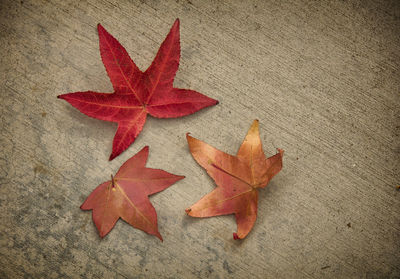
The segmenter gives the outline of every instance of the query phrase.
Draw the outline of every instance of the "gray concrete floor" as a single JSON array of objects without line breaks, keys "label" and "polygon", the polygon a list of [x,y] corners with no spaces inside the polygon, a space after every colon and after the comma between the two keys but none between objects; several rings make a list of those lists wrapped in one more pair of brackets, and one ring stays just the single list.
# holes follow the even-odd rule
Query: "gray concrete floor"
[{"label": "gray concrete floor", "polygon": [[[1,115],[0,150],[0,278],[205,278],[400,278],[400,191],[395,188],[399,185],[400,121],[400,6],[398,1],[240,1],[25,1],[2,0],[0,6],[0,85]],[[145,69],[151,62],[160,44],[177,16],[181,19],[181,65],[175,81],[176,87],[191,88],[219,100],[219,105],[184,118],[164,120],[149,118],[139,138],[129,149],[112,162],[107,162],[116,125],[87,117],[56,96],[63,93],[88,90],[111,92],[112,88],[100,59],[96,26],[99,22],[120,41],[140,68]],[[260,120],[260,130],[266,154],[273,154],[277,147],[285,149],[284,168],[260,194],[258,219],[253,230],[244,241],[234,241],[231,234],[237,229],[233,215],[199,220],[186,216],[184,210],[216,186],[190,155],[185,138],[186,131],[226,152],[235,153],[252,122],[256,118]],[[150,145],[149,166],[187,177],[150,199],[158,211],[159,229],[164,238],[164,243],[120,221],[104,240],[99,238],[89,212],[82,212],[79,207],[89,193],[118,169],[121,164],[145,145]]]}]

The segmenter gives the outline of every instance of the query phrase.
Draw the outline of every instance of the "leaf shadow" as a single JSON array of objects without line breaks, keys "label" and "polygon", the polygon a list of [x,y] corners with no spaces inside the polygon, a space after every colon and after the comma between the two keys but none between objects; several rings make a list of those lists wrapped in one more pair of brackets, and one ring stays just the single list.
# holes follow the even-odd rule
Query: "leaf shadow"
[{"label": "leaf shadow", "polygon": [[214,105],[216,106],[211,106],[207,107],[188,115],[179,117],[169,118],[159,118],[152,116],[149,113],[148,115],[150,119],[157,119],[155,123],[155,124],[160,126],[165,127],[168,125],[170,126],[179,125],[179,123],[188,124],[196,119],[197,118],[204,117],[206,117],[201,115],[212,113],[208,111],[214,108],[214,107],[219,105]]}]

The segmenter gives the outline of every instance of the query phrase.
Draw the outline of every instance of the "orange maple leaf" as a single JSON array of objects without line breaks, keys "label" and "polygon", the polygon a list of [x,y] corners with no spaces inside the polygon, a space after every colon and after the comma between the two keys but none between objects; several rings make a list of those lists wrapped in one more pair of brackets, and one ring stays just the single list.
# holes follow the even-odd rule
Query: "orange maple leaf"
[{"label": "orange maple leaf", "polygon": [[209,217],[230,214],[235,214],[237,225],[237,233],[233,233],[234,239],[243,239],[251,230],[256,220],[258,196],[257,188],[262,188],[266,187],[268,183],[282,168],[282,162],[283,150],[278,149],[278,153],[267,159],[263,151],[261,141],[259,134],[259,121],[255,120],[248,132],[236,156],[229,155],[199,140],[192,137],[187,134],[187,138],[190,150],[194,158],[207,172],[214,180],[218,187],[205,196],[192,206],[185,210],[187,214],[193,217]]}]

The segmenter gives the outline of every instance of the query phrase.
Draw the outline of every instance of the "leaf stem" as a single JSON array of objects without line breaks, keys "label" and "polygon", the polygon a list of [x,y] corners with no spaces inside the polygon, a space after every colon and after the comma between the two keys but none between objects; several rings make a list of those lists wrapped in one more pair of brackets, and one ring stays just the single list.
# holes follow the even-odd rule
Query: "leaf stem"
[{"label": "leaf stem", "polygon": [[113,175],[111,174],[111,175],[112,188],[115,188],[115,183]]}]

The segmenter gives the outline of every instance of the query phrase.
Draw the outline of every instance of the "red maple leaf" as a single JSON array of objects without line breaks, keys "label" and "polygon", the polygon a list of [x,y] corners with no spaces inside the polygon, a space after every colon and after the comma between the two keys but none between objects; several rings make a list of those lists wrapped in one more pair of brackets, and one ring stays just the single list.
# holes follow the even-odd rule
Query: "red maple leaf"
[{"label": "red maple leaf", "polygon": [[113,149],[109,159],[112,160],[132,144],[144,126],[147,114],[160,118],[174,118],[191,114],[203,108],[217,104],[217,101],[193,90],[174,88],[173,84],[174,78],[179,66],[180,52],[179,19],[177,19],[163,43],[149,68],[144,72],[140,71],[121,44],[113,37],[99,24],[98,28],[101,57],[114,88],[114,93],[99,93],[90,91],[70,93],[58,96],[67,101],[83,113],[94,118],[118,123],[118,128],[113,141]]},{"label": "red maple leaf", "polygon": [[147,168],[145,167],[148,156],[149,149],[147,146],[123,164],[120,168],[115,177],[111,176],[111,180],[105,182],[101,184],[92,192],[81,206],[81,210],[93,210],[92,214],[93,220],[102,238],[110,232],[120,217],[134,227],[156,236],[162,241],[162,237],[158,230],[156,211],[150,202],[148,196],[161,191],[167,188],[174,183],[185,177],[171,174],[162,170]]},{"label": "red maple leaf", "polygon": [[188,144],[191,152],[196,161],[201,165],[214,180],[218,187],[210,193],[205,196],[192,206],[186,210],[187,214],[194,217],[207,217],[230,214],[235,214],[237,225],[237,233],[234,233],[234,239],[242,239],[250,232],[256,220],[257,214],[258,193],[256,188],[262,188],[266,187],[268,183],[282,168],[282,160],[283,150],[278,149],[279,153],[267,159],[264,154],[259,134],[259,129],[258,120],[255,120],[252,125],[236,156],[229,155],[199,140],[187,135]]}]

